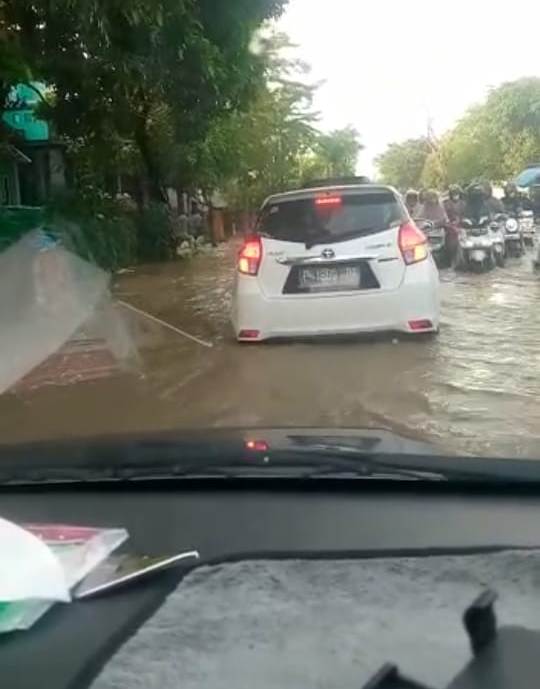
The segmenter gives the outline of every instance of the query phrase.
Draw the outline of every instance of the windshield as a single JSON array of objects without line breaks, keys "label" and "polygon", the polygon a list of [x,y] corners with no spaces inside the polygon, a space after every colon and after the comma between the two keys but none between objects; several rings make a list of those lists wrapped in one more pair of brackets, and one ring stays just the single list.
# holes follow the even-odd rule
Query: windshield
[{"label": "windshield", "polygon": [[356,235],[360,236],[387,229],[405,219],[405,212],[398,198],[390,193],[342,195],[338,192],[333,196],[327,196],[279,202],[270,202],[264,207],[258,227],[259,231],[275,239],[294,242],[304,242],[313,237],[321,236],[327,237],[329,241],[336,241]]},{"label": "windshield", "polygon": [[[51,478],[50,465],[58,461],[71,481],[82,459],[76,448],[112,443],[96,473],[139,456],[159,473],[234,472],[250,458],[259,474],[311,475],[332,473],[395,476],[437,475],[455,459],[476,460],[528,460],[540,460],[540,195],[530,186],[540,171],[540,78],[528,68],[538,63],[538,23],[522,21],[510,32],[505,14],[458,2],[454,8],[438,0],[429,11],[435,27],[443,16],[445,45],[430,41],[424,4],[258,0],[115,2],[0,0],[0,483],[7,480],[31,444],[39,443],[43,471],[35,480]],[[522,0],[519,17],[538,15],[533,0]],[[410,458],[425,454],[440,460],[436,467]],[[62,452],[41,454],[47,442],[61,443]],[[180,464],[172,447],[184,447]],[[349,459],[364,457],[356,471]],[[484,231],[473,224],[484,217]]]}]

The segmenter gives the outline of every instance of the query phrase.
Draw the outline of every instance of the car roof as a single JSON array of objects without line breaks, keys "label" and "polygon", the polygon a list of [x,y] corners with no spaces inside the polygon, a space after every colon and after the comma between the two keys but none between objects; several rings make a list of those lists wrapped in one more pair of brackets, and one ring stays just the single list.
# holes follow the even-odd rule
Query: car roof
[{"label": "car roof", "polygon": [[307,199],[315,197],[325,193],[333,193],[338,192],[344,195],[348,195],[374,193],[391,193],[399,199],[399,194],[393,187],[379,184],[340,184],[336,185],[327,185],[294,190],[271,195],[263,202],[263,207],[271,203],[276,203]]}]

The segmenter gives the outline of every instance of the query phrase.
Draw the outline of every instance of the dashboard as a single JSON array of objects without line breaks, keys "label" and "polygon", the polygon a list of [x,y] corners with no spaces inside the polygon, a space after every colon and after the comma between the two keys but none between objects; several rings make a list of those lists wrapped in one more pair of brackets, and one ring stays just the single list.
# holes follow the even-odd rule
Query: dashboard
[{"label": "dashboard", "polygon": [[[370,481],[339,482],[317,481],[301,484],[293,481],[216,481],[208,482],[178,482],[73,487],[3,488],[0,495],[2,517],[18,522],[50,522],[123,527],[131,534],[126,549],[150,555],[172,554],[185,550],[198,549],[204,564],[258,558],[345,558],[478,552],[492,549],[540,547],[540,491],[518,489],[500,491],[476,490],[404,481],[389,486],[388,482]],[[29,631],[0,638],[0,687],[21,689],[79,689],[89,686],[104,664],[159,606],[180,581],[183,573],[173,570],[156,578],[94,600],[56,606]]]}]

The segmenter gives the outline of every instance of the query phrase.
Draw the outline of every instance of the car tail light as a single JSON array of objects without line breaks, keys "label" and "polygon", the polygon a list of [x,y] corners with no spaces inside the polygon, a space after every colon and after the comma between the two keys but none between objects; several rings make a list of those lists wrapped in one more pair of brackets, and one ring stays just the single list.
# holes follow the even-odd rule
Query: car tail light
[{"label": "car tail light", "polygon": [[431,320],[425,319],[420,320],[415,320],[409,321],[409,328],[413,331],[419,332],[417,331],[432,330],[433,328],[433,324]]},{"label": "car tail light", "polygon": [[245,240],[238,257],[238,270],[241,274],[256,276],[258,272],[262,258],[262,245],[260,237],[250,237]]},{"label": "car tail light", "polygon": [[316,198],[315,199],[315,206],[318,208],[332,207],[341,206],[342,202],[342,196],[321,196]]},{"label": "car tail light", "polygon": [[429,251],[426,237],[416,225],[412,221],[408,221],[399,228],[398,244],[405,263],[409,265],[419,262],[427,258]]}]

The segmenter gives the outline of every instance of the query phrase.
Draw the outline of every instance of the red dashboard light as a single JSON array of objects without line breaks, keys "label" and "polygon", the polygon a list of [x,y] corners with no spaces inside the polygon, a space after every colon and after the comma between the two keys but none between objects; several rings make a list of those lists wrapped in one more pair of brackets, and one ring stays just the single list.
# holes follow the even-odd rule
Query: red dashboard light
[{"label": "red dashboard light", "polygon": [[245,448],[250,451],[257,452],[267,452],[269,449],[269,445],[266,441],[262,440],[245,440]]}]

